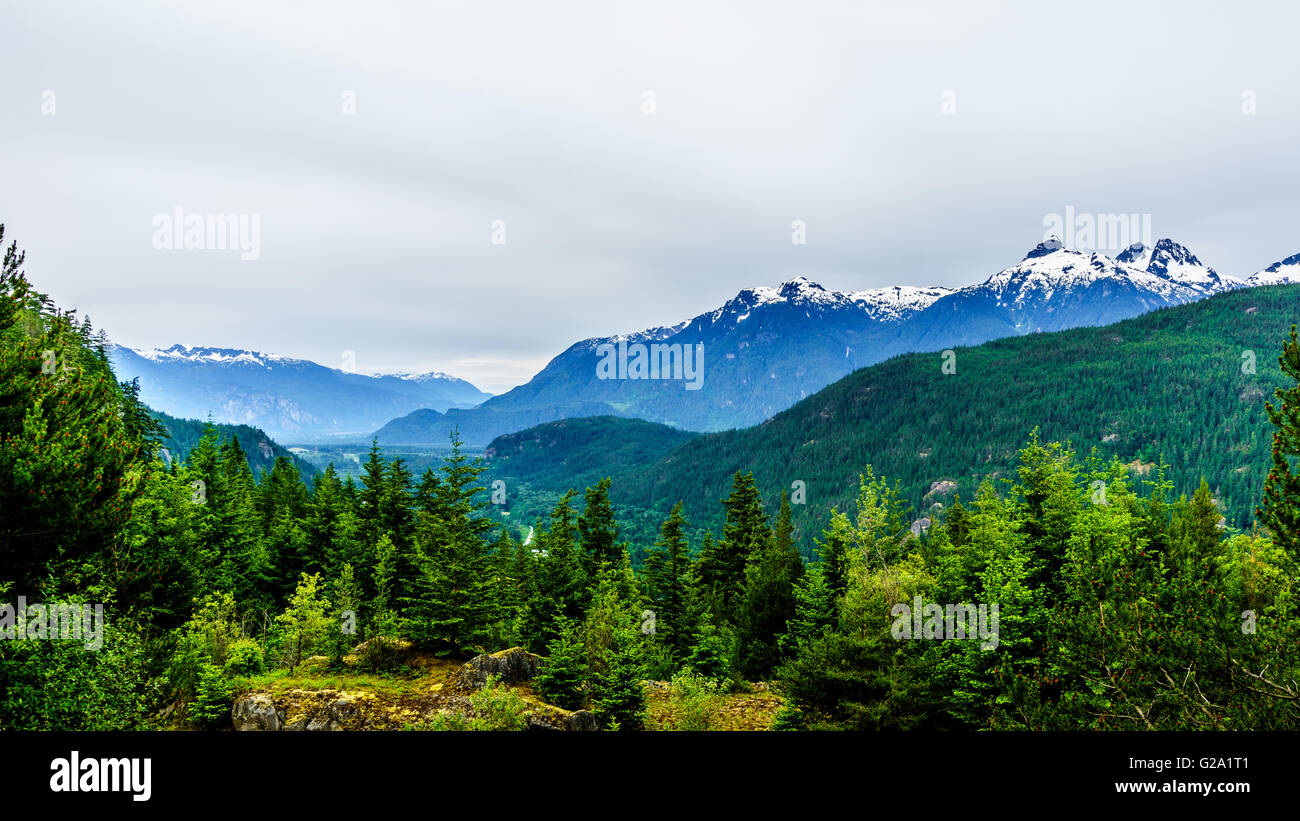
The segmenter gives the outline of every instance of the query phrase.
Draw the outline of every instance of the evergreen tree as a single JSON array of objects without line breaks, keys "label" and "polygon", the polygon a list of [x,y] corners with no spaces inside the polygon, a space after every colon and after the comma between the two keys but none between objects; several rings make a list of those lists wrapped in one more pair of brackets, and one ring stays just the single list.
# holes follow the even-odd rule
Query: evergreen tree
[{"label": "evergreen tree", "polygon": [[576,527],[570,502],[574,491],[569,491],[561,498],[552,512],[549,528],[538,537],[539,555],[526,594],[523,616],[523,635],[529,648],[543,649],[559,635],[559,623],[561,619],[578,620],[583,618],[590,597],[586,581],[582,571],[580,554],[575,543]]},{"label": "evergreen tree", "polygon": [[444,460],[439,488],[442,497],[438,503],[446,518],[438,520],[422,515],[417,531],[420,567],[411,594],[403,598],[405,628],[411,639],[425,643],[445,642],[457,650],[484,639],[490,626],[498,620],[501,613],[495,590],[490,584],[488,547],[484,537],[492,523],[478,514],[487,504],[475,498],[484,489],[477,484],[477,478],[484,468],[479,459],[470,460],[463,452],[460,438],[453,432],[451,453]]},{"label": "evergreen tree", "polygon": [[620,566],[626,553],[626,543],[618,543],[618,530],[609,496],[611,480],[605,477],[594,487],[587,488],[585,495],[586,506],[578,521],[578,534],[584,572],[589,580],[596,580],[604,568]]},{"label": "evergreen tree", "polygon": [[742,673],[755,679],[769,675],[781,659],[778,637],[786,632],[788,623],[796,614],[795,587],[803,572],[803,563],[793,543],[790,505],[783,491],[779,518],[772,537],[750,560],[746,568],[744,596],[741,602],[738,631]]},{"label": "evergreen tree", "polygon": [[385,487],[386,464],[380,453],[377,437],[372,442],[367,459],[363,466],[362,488],[357,495],[360,512],[364,526],[364,533],[368,542],[375,543],[383,531],[383,507],[382,503]]},{"label": "evergreen tree", "polygon": [[688,669],[697,674],[711,680],[730,683],[733,676],[735,667],[733,660],[735,655],[734,638],[731,628],[725,625],[721,627],[717,626],[711,618],[701,619],[699,630],[694,638],[694,643],[684,665]]},{"label": "evergreen tree", "polygon": [[726,513],[722,539],[701,552],[699,562],[699,577],[702,597],[707,601],[716,619],[721,623],[735,624],[743,591],[745,569],[749,559],[765,546],[770,536],[760,497],[751,473],[743,474],[738,472],[734,475],[731,493],[723,503]]},{"label": "evergreen tree", "polygon": [[332,600],[334,604],[332,612],[332,623],[329,634],[332,639],[330,646],[332,666],[342,668],[344,655],[357,643],[356,636],[362,593],[358,584],[351,564],[345,563],[333,583]]},{"label": "evergreen tree", "polygon": [[392,635],[396,628],[398,617],[394,595],[396,568],[396,549],[386,534],[379,538],[376,548],[376,564],[373,574],[375,582],[375,592],[369,608],[370,617],[374,627],[373,631],[367,629],[367,634],[388,636]]},{"label": "evergreen tree", "polygon": [[644,687],[645,665],[640,637],[634,627],[619,625],[613,631],[600,668],[592,682],[592,700],[597,718],[605,729],[632,730],[641,729],[645,719],[646,704]]},{"label": "evergreen tree", "polygon": [[696,627],[691,616],[692,561],[684,531],[689,525],[682,513],[682,504],[678,501],[662,525],[660,537],[647,559],[645,572],[650,603],[655,612],[656,638],[667,646],[674,661],[680,664],[689,652]]},{"label": "evergreen tree", "polygon": [[832,590],[827,581],[827,569],[825,563],[817,562],[809,567],[794,588],[794,612],[787,624],[787,628],[778,641],[779,650],[786,657],[792,657],[835,626],[837,619],[837,610]]},{"label": "evergreen tree", "polygon": [[584,686],[588,673],[585,648],[578,634],[577,626],[571,620],[561,618],[557,623],[559,634],[548,646],[548,655],[535,681],[536,691],[550,702],[566,709],[575,710],[583,705],[585,698]]},{"label": "evergreen tree", "polygon": [[1263,504],[1257,509],[1257,516],[1270,533],[1274,542],[1280,546],[1296,560],[1300,560],[1300,478],[1292,467],[1292,459],[1300,455],[1300,344],[1296,326],[1292,325],[1288,339],[1278,360],[1284,375],[1297,383],[1285,389],[1275,388],[1275,397],[1281,404],[1276,406],[1271,402],[1266,403],[1267,414],[1275,429],[1272,441],[1272,464],[1265,484]]}]

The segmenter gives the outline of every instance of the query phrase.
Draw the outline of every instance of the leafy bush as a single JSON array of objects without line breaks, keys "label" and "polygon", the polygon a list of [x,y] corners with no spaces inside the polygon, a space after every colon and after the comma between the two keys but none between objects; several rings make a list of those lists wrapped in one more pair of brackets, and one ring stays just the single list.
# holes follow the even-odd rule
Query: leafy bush
[{"label": "leafy bush", "polygon": [[162,681],[149,673],[144,641],[130,626],[119,626],[106,621],[103,628],[103,645],[97,650],[88,650],[82,640],[40,640],[0,641],[0,728],[7,730],[101,730],[148,729],[150,722],[149,712],[161,701]]},{"label": "leafy bush", "polygon": [[652,638],[643,642],[644,647],[643,654],[645,662],[647,678],[655,681],[670,679],[679,666],[674,660],[671,648],[662,642]]},{"label": "leafy bush", "polygon": [[726,684],[703,676],[688,670],[683,670],[672,677],[667,700],[667,714],[659,723],[659,729],[690,731],[704,731],[712,729],[722,704]]},{"label": "leafy bush", "polygon": [[169,660],[167,674],[172,691],[181,701],[190,701],[197,693],[203,665],[208,664],[223,668],[228,660],[230,647],[241,638],[242,632],[239,623],[236,602],[230,594],[217,592],[195,601],[196,609],[192,617],[175,632],[175,649]]},{"label": "leafy bush", "polygon": [[499,676],[489,676],[487,683],[471,696],[470,700],[478,725],[472,728],[495,731],[506,730],[518,731],[526,729],[529,706],[516,691],[500,683]]},{"label": "leafy bush", "polygon": [[806,722],[798,709],[786,704],[773,717],[770,727],[771,731],[794,731],[806,729]]},{"label": "leafy bush", "polygon": [[406,730],[438,732],[457,732],[478,729],[472,725],[470,718],[459,712],[450,711],[438,713],[425,723],[412,723],[405,726]]},{"label": "leafy bush", "polygon": [[265,667],[263,652],[261,646],[254,640],[250,638],[242,638],[232,642],[228,649],[228,658],[224,668],[227,673],[238,675],[255,675],[263,672]]}]

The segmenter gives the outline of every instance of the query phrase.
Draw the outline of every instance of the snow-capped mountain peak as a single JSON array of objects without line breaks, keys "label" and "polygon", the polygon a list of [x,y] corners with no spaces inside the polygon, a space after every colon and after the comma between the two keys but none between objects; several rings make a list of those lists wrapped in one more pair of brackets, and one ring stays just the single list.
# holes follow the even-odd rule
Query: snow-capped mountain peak
[{"label": "snow-capped mountain peak", "polygon": [[1063,244],[1059,238],[1053,235],[1037,245],[1026,254],[1024,260],[1046,256],[1061,250],[1065,249]]},{"label": "snow-capped mountain peak", "polygon": [[418,383],[424,383],[443,380],[455,380],[458,378],[442,372],[434,371],[428,372],[408,372],[376,373],[371,375],[378,377],[389,376],[407,381]]},{"label": "snow-capped mountain peak", "polygon": [[1200,261],[1189,249],[1169,238],[1162,238],[1152,247],[1139,242],[1135,243],[1116,256],[1116,260],[1121,263],[1206,295],[1241,287],[1244,283],[1235,278],[1221,275]]},{"label": "snow-capped mountain peak", "polygon": [[777,305],[784,305],[818,311],[864,311],[868,319],[885,322],[894,322],[923,309],[953,291],[940,287],[894,286],[848,293],[828,289],[804,276],[798,276],[775,287],[759,287],[744,290],[711,315],[714,322],[732,314],[737,322],[746,320],[755,308]]},{"label": "snow-capped mountain peak", "polygon": [[1154,305],[1181,302],[1202,296],[1207,292],[1187,284],[1133,267],[1096,252],[1089,253],[1065,247],[1053,236],[1032,249],[1020,263],[995,274],[981,284],[962,289],[962,293],[982,293],[992,298],[998,305],[1018,309],[1033,305],[1047,305],[1092,287],[1116,287],[1150,295]]},{"label": "snow-capped mountain peak", "polygon": [[1141,242],[1135,242],[1116,256],[1116,261],[1141,270],[1146,270],[1152,255],[1153,248]]},{"label": "snow-capped mountain peak", "polygon": [[1246,281],[1246,285],[1250,286],[1265,285],[1288,285],[1294,282],[1300,282],[1300,254],[1293,254],[1285,259],[1279,260],[1266,268],[1253,274]]},{"label": "snow-capped mountain peak", "polygon": [[1239,286],[1239,282],[1221,276],[1211,268],[1205,265],[1186,247],[1168,238],[1161,238],[1152,250],[1145,270],[1157,276],[1210,293],[1216,292]]},{"label": "snow-capped mountain peak", "polygon": [[728,303],[749,308],[776,303],[811,304],[835,304],[845,301],[845,295],[828,289],[804,276],[799,275],[775,287],[763,286],[743,290]]},{"label": "snow-capped mountain peak", "polygon": [[221,364],[264,367],[269,368],[274,364],[294,364],[302,361],[251,350],[208,347],[196,347],[175,344],[167,348],[131,349],[142,358],[155,362],[185,362],[209,364]]},{"label": "snow-capped mountain peak", "polygon": [[818,283],[811,281],[807,277],[800,275],[780,285],[776,290],[777,296],[782,300],[801,302],[838,302],[843,295],[825,288]]}]

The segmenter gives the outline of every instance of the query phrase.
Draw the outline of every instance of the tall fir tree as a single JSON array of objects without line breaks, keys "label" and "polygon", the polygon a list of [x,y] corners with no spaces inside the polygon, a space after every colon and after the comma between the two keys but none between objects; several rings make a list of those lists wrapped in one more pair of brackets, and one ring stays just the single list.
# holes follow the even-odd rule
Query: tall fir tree
[{"label": "tall fir tree", "polygon": [[783,491],[778,519],[773,535],[749,561],[746,568],[744,596],[741,601],[738,630],[742,674],[752,678],[761,678],[770,675],[783,656],[778,641],[796,612],[795,588],[803,572],[803,562],[793,542],[790,502]]},{"label": "tall fir tree", "polygon": [[459,435],[452,433],[452,452],[443,460],[440,508],[445,518],[421,517],[417,533],[419,570],[410,593],[403,598],[405,628],[412,639],[427,644],[443,642],[453,651],[473,646],[487,637],[489,629],[500,617],[500,605],[491,582],[486,535],[492,523],[480,514],[488,503],[476,497],[485,491],[477,482],[477,477],[484,469],[480,459],[472,459],[464,453]]},{"label": "tall fir tree", "polygon": [[685,531],[689,524],[684,516],[682,503],[678,502],[672,509],[668,518],[664,521],[654,550],[649,553],[644,570],[650,602],[655,612],[656,636],[669,650],[674,661],[680,664],[689,653],[697,627],[692,618],[691,588],[694,579],[693,566]]},{"label": "tall fir tree", "polygon": [[1300,477],[1294,469],[1292,460],[1300,455],[1300,340],[1297,336],[1297,327],[1293,324],[1278,361],[1284,374],[1296,383],[1284,389],[1280,387],[1275,389],[1275,397],[1281,404],[1266,403],[1266,410],[1274,429],[1271,454],[1272,464],[1266,480],[1262,505],[1257,508],[1257,516],[1270,533],[1274,541],[1292,556],[1293,560],[1300,561]]},{"label": "tall fir tree", "polygon": [[751,473],[743,474],[736,472],[730,494],[723,503],[726,515],[722,538],[701,551],[699,562],[699,579],[702,597],[707,601],[714,616],[720,623],[736,624],[744,585],[745,568],[750,558],[760,552],[767,544],[771,536],[758,491]]},{"label": "tall fir tree", "polygon": [[585,508],[578,520],[578,535],[585,574],[593,585],[604,569],[621,565],[626,554],[626,544],[618,542],[618,529],[609,495],[612,483],[609,478],[604,478],[584,492]]}]

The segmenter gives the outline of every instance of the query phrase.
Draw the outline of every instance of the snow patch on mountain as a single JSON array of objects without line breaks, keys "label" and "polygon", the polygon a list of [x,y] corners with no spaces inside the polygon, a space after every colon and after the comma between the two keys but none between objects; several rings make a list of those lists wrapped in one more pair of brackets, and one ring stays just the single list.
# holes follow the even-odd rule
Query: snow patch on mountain
[{"label": "snow patch on mountain", "polygon": [[1030,303],[1050,301],[1062,292],[1067,293],[1098,283],[1127,284],[1150,293],[1170,304],[1194,299],[1205,294],[1197,288],[1126,265],[1099,253],[1089,253],[1067,248],[1054,238],[1041,243],[1031,250],[1020,263],[995,274],[982,283],[962,290],[967,293],[983,292],[993,297],[998,305],[1020,309]]},{"label": "snow patch on mountain", "polygon": [[754,310],[777,305],[786,305],[803,308],[806,316],[812,317],[814,310],[862,310],[869,319],[885,322],[895,322],[925,308],[953,291],[940,287],[894,286],[847,293],[828,289],[804,276],[798,276],[776,287],[764,286],[742,290],[737,296],[707,316],[710,325],[730,317],[732,322],[739,323],[750,317]]},{"label": "snow patch on mountain", "polygon": [[460,381],[458,377],[438,371],[431,371],[429,372],[404,372],[382,373],[374,373],[369,375],[379,378],[386,376],[422,384],[430,382],[441,381]]},{"label": "snow patch on mountain", "polygon": [[1261,286],[1300,283],[1300,254],[1296,254],[1277,262],[1254,274],[1245,281],[1247,286]]},{"label": "snow patch on mountain", "polygon": [[1221,275],[1204,264],[1184,246],[1168,238],[1162,238],[1152,247],[1139,242],[1135,243],[1115,257],[1118,262],[1179,284],[1189,286],[1206,295],[1242,287],[1246,284],[1235,277]]},{"label": "snow patch on mountain", "polygon": [[194,347],[176,344],[167,348],[129,349],[143,358],[156,362],[188,362],[210,364],[248,365],[269,368],[274,364],[297,364],[305,361],[249,350],[202,347]]},{"label": "snow patch on mountain", "polygon": [[883,321],[898,321],[914,313],[924,310],[941,298],[955,292],[951,289],[937,286],[928,287],[908,286],[892,286],[884,288],[864,290],[849,294],[849,298],[854,302],[862,304],[877,318]]}]

